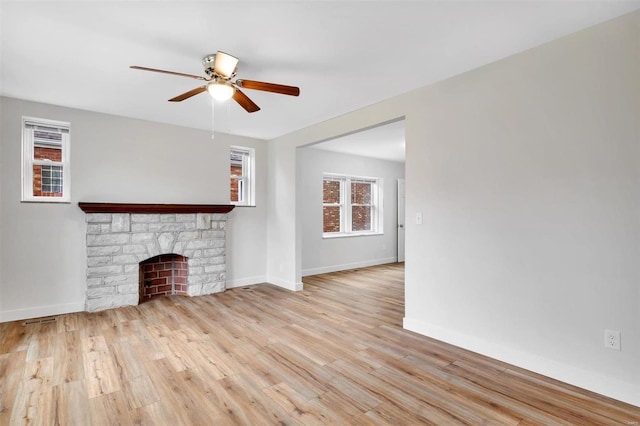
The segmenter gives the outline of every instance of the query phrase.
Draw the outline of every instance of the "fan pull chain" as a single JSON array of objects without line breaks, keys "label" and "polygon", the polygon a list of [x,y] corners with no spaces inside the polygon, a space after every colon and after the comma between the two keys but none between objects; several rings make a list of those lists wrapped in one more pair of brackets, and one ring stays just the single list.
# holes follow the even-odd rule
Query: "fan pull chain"
[{"label": "fan pull chain", "polygon": [[212,140],[215,139],[215,101],[212,96],[211,101],[211,127],[212,131],[211,138]]}]

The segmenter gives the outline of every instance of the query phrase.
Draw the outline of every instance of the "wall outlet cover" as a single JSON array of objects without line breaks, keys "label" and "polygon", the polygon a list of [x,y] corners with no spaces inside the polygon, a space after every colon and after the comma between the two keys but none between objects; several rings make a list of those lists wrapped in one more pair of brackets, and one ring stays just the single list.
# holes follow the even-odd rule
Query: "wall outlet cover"
[{"label": "wall outlet cover", "polygon": [[605,348],[620,351],[621,349],[621,335],[620,331],[616,330],[605,330],[605,339],[604,344]]}]

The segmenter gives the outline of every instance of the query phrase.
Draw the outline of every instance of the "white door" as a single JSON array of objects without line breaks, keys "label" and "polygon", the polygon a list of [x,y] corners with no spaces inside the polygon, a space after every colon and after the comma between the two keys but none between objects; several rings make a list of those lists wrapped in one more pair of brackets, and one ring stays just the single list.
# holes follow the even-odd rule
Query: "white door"
[{"label": "white door", "polygon": [[397,258],[398,262],[405,262],[405,179],[398,179],[397,186],[397,234]]}]

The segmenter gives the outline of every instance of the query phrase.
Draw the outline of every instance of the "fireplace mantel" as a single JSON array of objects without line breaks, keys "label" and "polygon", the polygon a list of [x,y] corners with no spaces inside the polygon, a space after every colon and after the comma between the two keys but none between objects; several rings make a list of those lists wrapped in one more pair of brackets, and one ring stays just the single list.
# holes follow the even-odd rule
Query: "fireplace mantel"
[{"label": "fireplace mantel", "polygon": [[132,213],[145,214],[168,213],[178,213],[182,214],[195,213],[229,213],[236,205],[200,204],[151,204],[129,203],[106,203],[84,202],[79,202],[79,207],[86,213]]}]

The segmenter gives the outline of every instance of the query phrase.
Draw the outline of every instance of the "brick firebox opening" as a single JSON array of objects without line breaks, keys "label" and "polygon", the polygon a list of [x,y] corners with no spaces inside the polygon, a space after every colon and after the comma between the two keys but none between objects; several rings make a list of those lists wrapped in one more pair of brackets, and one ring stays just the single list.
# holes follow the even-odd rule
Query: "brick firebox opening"
[{"label": "brick firebox opening", "polygon": [[163,254],[146,260],[139,263],[139,303],[149,300],[154,297],[170,295],[187,295],[187,287],[188,261],[187,257],[175,254]]}]

